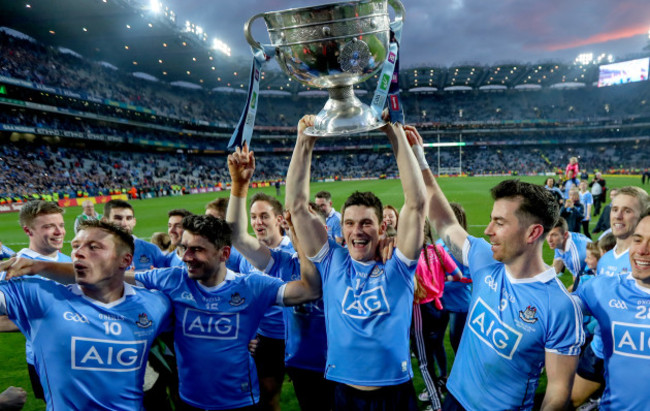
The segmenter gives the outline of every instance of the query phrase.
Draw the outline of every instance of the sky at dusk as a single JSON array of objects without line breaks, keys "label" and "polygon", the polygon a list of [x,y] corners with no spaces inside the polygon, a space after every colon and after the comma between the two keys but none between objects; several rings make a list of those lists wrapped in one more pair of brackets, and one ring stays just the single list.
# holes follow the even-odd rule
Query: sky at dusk
[{"label": "sky at dusk", "polygon": [[[449,66],[466,63],[490,65],[509,62],[534,63],[551,61],[571,63],[579,53],[591,52],[597,55],[604,53],[622,57],[631,53],[638,53],[649,44],[648,37],[650,26],[650,1],[645,0],[450,0],[403,0],[406,11],[400,58],[404,66],[429,65]],[[266,0],[162,0],[163,4],[175,11],[179,27],[187,20],[203,27],[210,36],[220,38],[232,48],[233,58],[250,57],[249,48],[244,38],[243,25],[252,15],[269,11],[323,4],[328,1]],[[269,42],[262,19],[254,23],[254,37],[265,44]]]}]

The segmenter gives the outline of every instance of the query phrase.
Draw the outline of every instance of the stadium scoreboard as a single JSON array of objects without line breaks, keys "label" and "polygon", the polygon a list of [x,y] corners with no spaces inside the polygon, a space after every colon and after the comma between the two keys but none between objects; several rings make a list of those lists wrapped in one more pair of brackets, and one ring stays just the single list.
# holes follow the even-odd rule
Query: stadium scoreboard
[{"label": "stadium scoreboard", "polygon": [[643,58],[599,66],[599,74],[598,87],[624,84],[648,80],[650,57]]}]

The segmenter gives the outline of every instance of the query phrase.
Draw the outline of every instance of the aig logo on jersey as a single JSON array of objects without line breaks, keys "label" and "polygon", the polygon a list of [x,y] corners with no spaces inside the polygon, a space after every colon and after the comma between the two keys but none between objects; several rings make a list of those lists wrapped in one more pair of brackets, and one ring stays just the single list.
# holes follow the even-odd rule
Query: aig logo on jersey
[{"label": "aig logo on jersey", "polygon": [[186,309],[182,322],[184,335],[195,338],[218,339],[227,340],[238,338],[239,317],[239,313],[213,313],[200,311],[192,309]]},{"label": "aig logo on jersey", "polygon": [[390,312],[390,308],[382,285],[363,292],[359,296],[355,296],[353,289],[350,287],[347,288],[342,304],[342,310],[344,314],[354,318],[365,319],[375,316],[389,314]]},{"label": "aig logo on jersey", "polygon": [[614,345],[613,350],[615,354],[645,359],[650,359],[650,325],[644,325],[625,323],[614,321],[612,323],[612,333],[614,340]]},{"label": "aig logo on jersey", "polygon": [[521,340],[522,334],[500,320],[496,313],[479,297],[470,314],[467,324],[472,331],[477,335],[479,339],[497,352],[501,356],[508,359],[512,359],[513,355]]},{"label": "aig logo on jersey", "polygon": [[123,372],[137,370],[143,365],[145,357],[146,341],[127,341],[129,342],[94,339],[79,337],[72,337],[72,360],[71,358],[72,369],[85,370],[115,372]]}]

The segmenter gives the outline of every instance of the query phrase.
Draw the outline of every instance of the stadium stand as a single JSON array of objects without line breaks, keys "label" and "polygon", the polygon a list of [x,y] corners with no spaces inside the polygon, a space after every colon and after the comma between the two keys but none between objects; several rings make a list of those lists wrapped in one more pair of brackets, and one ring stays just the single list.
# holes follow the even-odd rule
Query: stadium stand
[{"label": "stadium stand", "polygon": [[[191,89],[142,79],[127,73],[33,41],[21,39],[0,31],[0,134],[1,152],[0,201],[14,201],[50,192],[73,198],[125,190],[134,186],[149,196],[181,194],[193,188],[224,186],[228,181],[224,153],[244,100],[242,93],[222,90]],[[495,174],[552,174],[572,156],[580,157],[581,167],[613,173],[639,173],[650,164],[650,153],[640,148],[650,140],[650,82],[600,88],[593,85],[598,76],[595,67],[514,65],[481,68],[403,69],[401,79],[407,121],[417,125],[427,142],[460,143],[461,147],[429,152],[430,164],[439,166],[440,173]],[[291,93],[272,89],[286,82],[281,73],[270,74],[266,93],[261,97],[253,146],[259,154],[258,175],[265,181],[283,179],[295,136],[295,124],[304,113],[318,111],[323,102],[322,93],[311,96],[296,86]],[[390,150],[381,133],[320,140],[317,149],[316,168],[312,173],[315,179],[394,177],[397,169],[387,154]],[[580,87],[553,87],[572,77],[584,76]],[[441,89],[458,85],[456,76],[462,77],[465,69],[468,79],[460,92]],[[485,89],[497,83],[510,88]],[[534,83],[542,88],[521,87]]]}]

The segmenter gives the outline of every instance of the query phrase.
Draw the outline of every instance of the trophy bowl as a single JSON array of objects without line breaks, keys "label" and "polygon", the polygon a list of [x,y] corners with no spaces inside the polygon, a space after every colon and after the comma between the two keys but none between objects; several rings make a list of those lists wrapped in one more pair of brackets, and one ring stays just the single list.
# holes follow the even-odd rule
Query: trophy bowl
[{"label": "trophy bowl", "polygon": [[244,26],[245,37],[254,50],[263,50],[262,45],[253,38],[250,32],[251,23],[260,17],[264,18],[276,59],[284,72],[293,79],[307,86],[328,89],[329,98],[323,109],[317,115],[314,127],[309,127],[305,133],[314,136],[336,136],[367,131],[380,127],[385,124],[369,106],[361,102],[354,94],[353,86],[370,78],[380,70],[389,53],[390,29],[390,18],[388,12],[388,2],[394,8],[396,21],[404,19],[404,8],[400,0],[359,0],[261,13],[250,18]]}]

